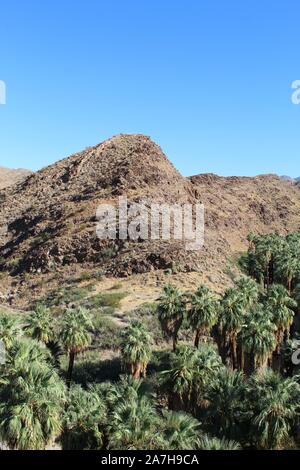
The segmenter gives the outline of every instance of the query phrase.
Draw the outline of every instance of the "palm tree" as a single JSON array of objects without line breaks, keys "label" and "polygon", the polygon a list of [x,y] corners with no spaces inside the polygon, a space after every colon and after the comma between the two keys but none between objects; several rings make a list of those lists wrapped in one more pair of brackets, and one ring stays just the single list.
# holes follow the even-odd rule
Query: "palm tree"
[{"label": "palm tree", "polygon": [[136,379],[146,376],[146,369],[151,357],[151,348],[152,340],[151,336],[142,323],[137,321],[135,321],[127,327],[122,336],[123,336],[121,347],[121,351],[123,363],[129,369],[132,376]]},{"label": "palm tree", "polygon": [[115,383],[111,382],[104,382],[90,385],[90,391],[98,394],[101,400],[104,404],[106,408],[108,415],[113,412],[117,404],[124,400],[124,402],[136,401],[143,396],[144,383],[142,379],[135,379],[130,375],[123,376],[122,374],[119,381]]},{"label": "palm tree", "polygon": [[282,343],[284,338],[288,339],[290,334],[290,329],[293,323],[294,313],[293,309],[296,309],[297,305],[297,302],[291,298],[288,291],[281,285],[274,285],[269,291],[266,298],[266,303],[267,309],[271,311],[273,321],[277,328],[276,336],[277,338],[277,354],[279,354]]},{"label": "palm tree", "polygon": [[67,375],[67,384],[69,389],[71,384],[74,365],[76,355],[87,349],[90,344],[92,339],[91,332],[93,329],[93,323],[87,311],[81,308],[76,308],[67,310],[64,316],[60,336],[61,341],[65,349],[69,356],[69,363]]},{"label": "palm tree", "polygon": [[285,250],[279,253],[277,257],[277,274],[278,276],[286,286],[291,295],[294,282],[300,270],[299,255],[299,250],[297,251],[293,250],[289,245]]},{"label": "palm tree", "polygon": [[207,415],[210,419],[212,423],[212,429],[213,433],[230,439],[240,437],[241,435],[241,424],[244,406],[245,383],[243,374],[238,371],[232,371],[224,367],[218,374],[208,387],[207,396],[209,403],[207,411]]},{"label": "palm tree", "polygon": [[199,435],[200,425],[199,421],[190,415],[182,412],[167,411],[163,411],[162,429],[158,432],[162,435],[162,438],[165,443],[165,450],[195,450],[198,446],[200,434]]},{"label": "palm tree", "polygon": [[276,346],[276,328],[271,319],[270,313],[261,306],[257,306],[255,310],[249,313],[245,322],[239,335],[239,340],[244,354],[247,353],[247,363],[245,367],[245,372],[248,374],[258,369],[262,369],[266,368],[268,362],[271,358]]},{"label": "palm tree", "polygon": [[241,450],[241,447],[239,443],[234,441],[230,441],[223,438],[220,439],[216,437],[212,437],[205,435],[200,440],[199,444],[199,448],[200,450],[209,451],[234,451]]},{"label": "palm tree", "polygon": [[218,318],[218,314],[219,304],[218,300],[212,291],[205,286],[201,286],[191,298],[191,306],[188,313],[188,319],[193,329],[196,332],[195,337],[195,346],[199,347],[200,336],[209,334],[212,328],[216,323]]},{"label": "palm tree", "polygon": [[295,288],[294,291],[293,296],[295,300],[297,303],[297,308],[298,306],[297,311],[299,315],[300,313],[300,283],[298,283]]},{"label": "palm tree", "polygon": [[259,242],[260,238],[261,237],[250,234],[247,238],[249,245],[247,253],[242,255],[239,260],[239,264],[242,269],[242,271],[252,278],[257,279],[255,280],[261,284],[263,283],[263,270],[259,262],[258,257],[256,253],[256,248]]},{"label": "palm tree", "polygon": [[103,445],[103,434],[102,425],[105,420],[105,407],[98,394],[92,390],[84,390],[78,385],[72,387],[69,393],[65,414],[64,413],[62,438],[61,438],[63,450],[90,450],[101,449]]},{"label": "palm tree", "polygon": [[25,330],[32,338],[45,344],[51,353],[55,367],[59,368],[60,364],[60,358],[63,354],[61,346],[58,341],[54,340],[55,335],[54,324],[50,309],[49,309],[42,304],[38,304],[35,309],[35,311],[30,313],[27,317],[26,323],[24,327]]},{"label": "palm tree", "polygon": [[38,343],[31,340],[22,340],[14,343],[10,351],[8,362],[3,366],[0,390],[0,437],[11,449],[22,450],[43,450],[61,432],[61,418],[65,396],[65,387],[55,370],[51,367],[47,350]]},{"label": "palm tree", "polygon": [[245,320],[245,298],[242,292],[235,288],[229,288],[225,293],[221,303],[221,311],[219,325],[221,331],[222,341],[220,352],[225,363],[226,361],[226,350],[229,346],[231,359],[231,364],[234,369],[238,368],[237,353],[237,336],[241,329]]},{"label": "palm tree", "polygon": [[7,351],[11,348],[14,342],[20,334],[21,329],[17,318],[12,315],[5,312],[0,312],[0,339],[4,346]]},{"label": "palm tree", "polygon": [[250,380],[247,386],[249,413],[249,417],[253,427],[251,435],[254,440],[259,447],[265,449],[281,449],[285,441],[289,436],[291,428],[295,424],[299,414],[300,398],[300,386],[296,378],[290,378],[284,379],[279,375],[268,369],[264,373],[253,376]]},{"label": "palm tree", "polygon": [[146,396],[132,398],[126,397],[118,401],[115,405],[108,418],[109,438],[109,448],[116,450],[152,450],[157,448],[157,440],[159,437],[156,432],[158,427],[159,419],[155,409],[154,403]]},{"label": "palm tree", "polygon": [[255,242],[257,238],[257,236],[253,233],[252,232],[248,234],[247,239],[247,240],[249,244],[249,250],[253,250],[255,247]]},{"label": "palm tree", "polygon": [[47,345],[49,343],[53,340],[54,333],[53,324],[53,319],[51,316],[50,310],[48,309],[42,304],[38,304],[34,312],[30,313],[27,318],[27,323],[25,327],[28,333],[32,338],[37,340]]},{"label": "palm tree", "polygon": [[263,275],[264,285],[265,288],[269,288],[273,281],[274,267],[274,251],[275,253],[274,239],[272,235],[266,235],[268,236],[259,237],[257,240],[255,250],[255,256],[261,268],[261,271]]},{"label": "palm tree", "polygon": [[176,410],[195,411],[197,407],[202,405],[205,397],[205,391],[209,383],[214,379],[216,375],[223,366],[220,358],[213,346],[203,343],[198,349],[190,346],[184,346],[179,349],[174,356],[169,370],[161,372],[159,381],[162,389],[168,396],[170,409]]},{"label": "palm tree", "polygon": [[240,292],[242,296],[245,310],[247,310],[252,307],[257,303],[259,295],[259,286],[256,281],[248,277],[245,276],[235,281],[235,285],[236,287]]},{"label": "palm tree", "polygon": [[173,350],[175,351],[177,345],[178,339],[178,333],[183,321],[185,312],[186,304],[182,293],[176,288],[170,285],[166,285],[163,290],[163,294],[159,300],[158,309],[158,316],[163,332],[167,339],[172,339],[173,343]]}]

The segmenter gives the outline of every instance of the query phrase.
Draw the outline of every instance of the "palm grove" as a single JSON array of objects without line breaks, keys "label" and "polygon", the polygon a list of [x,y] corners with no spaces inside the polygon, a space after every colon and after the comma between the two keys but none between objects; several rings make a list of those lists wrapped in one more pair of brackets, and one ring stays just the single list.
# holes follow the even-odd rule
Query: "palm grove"
[{"label": "palm grove", "polygon": [[[283,237],[278,235],[257,236],[249,235],[249,249],[240,259],[239,264],[245,274],[220,296],[202,284],[195,292],[183,293],[171,285],[166,285],[148,323],[141,318],[133,321],[121,332],[120,350],[123,372],[117,380],[105,380],[99,375],[94,381],[79,384],[74,377],[77,356],[90,348],[93,342],[94,326],[89,312],[83,307],[68,308],[56,319],[50,309],[39,303],[32,313],[21,319],[6,313],[0,314],[0,338],[6,350],[6,362],[1,365],[0,388],[0,441],[10,449],[44,449],[56,442],[63,449],[188,449],[219,450],[300,448],[300,383],[294,358],[299,346],[300,280],[300,232]],[[149,326],[156,321],[160,326],[165,340],[164,347],[158,348]],[[61,362],[64,352],[68,365],[62,369]]]}]

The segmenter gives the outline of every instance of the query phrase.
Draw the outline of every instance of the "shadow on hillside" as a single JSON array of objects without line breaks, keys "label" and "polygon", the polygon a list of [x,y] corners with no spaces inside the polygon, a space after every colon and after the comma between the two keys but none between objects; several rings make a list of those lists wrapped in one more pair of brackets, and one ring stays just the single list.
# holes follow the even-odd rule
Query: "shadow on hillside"
[{"label": "shadow on hillside", "polygon": [[100,383],[108,380],[114,382],[119,380],[119,376],[122,374],[122,370],[120,358],[116,357],[116,358],[109,359],[101,361],[89,360],[78,363],[74,365],[73,379],[74,383],[77,383],[85,386],[90,383]]}]

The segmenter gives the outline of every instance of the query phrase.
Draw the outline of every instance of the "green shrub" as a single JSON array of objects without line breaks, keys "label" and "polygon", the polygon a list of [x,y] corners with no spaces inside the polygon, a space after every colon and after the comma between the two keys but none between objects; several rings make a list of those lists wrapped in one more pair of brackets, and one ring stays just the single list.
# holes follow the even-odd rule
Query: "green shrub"
[{"label": "green shrub", "polygon": [[121,300],[127,295],[124,293],[101,293],[94,296],[89,299],[89,307],[92,308],[110,307],[114,308],[118,308],[120,305]]},{"label": "green shrub", "polygon": [[94,314],[93,318],[94,328],[94,335],[93,346],[97,346],[97,349],[104,350],[112,350],[116,351],[120,348],[121,334],[121,329],[111,318],[97,314]]},{"label": "green shrub", "polygon": [[83,300],[87,298],[89,293],[87,289],[81,288],[74,286],[69,286],[54,290],[48,293],[44,298],[39,300],[39,304],[42,302],[45,306],[49,307],[62,306],[67,306],[72,303],[78,303]]}]

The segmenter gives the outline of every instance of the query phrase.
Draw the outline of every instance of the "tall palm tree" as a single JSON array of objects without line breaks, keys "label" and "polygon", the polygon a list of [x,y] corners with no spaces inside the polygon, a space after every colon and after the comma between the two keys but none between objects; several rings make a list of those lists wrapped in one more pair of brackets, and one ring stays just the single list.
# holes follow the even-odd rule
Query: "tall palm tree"
[{"label": "tall palm tree", "polygon": [[15,340],[16,340],[20,333],[21,328],[17,318],[11,314],[4,312],[0,312],[0,339],[5,347],[7,351],[11,348]]},{"label": "tall palm tree", "polygon": [[178,339],[178,333],[183,321],[186,307],[186,303],[183,294],[176,288],[171,285],[166,285],[163,290],[163,295],[160,297],[158,307],[158,317],[164,334],[168,339],[172,339],[173,345],[173,350],[175,351],[177,345]]},{"label": "tall palm tree", "polygon": [[123,333],[121,348],[122,359],[124,364],[130,371],[133,378],[138,379],[142,376],[145,377],[148,363],[149,363],[151,356],[151,351],[152,339],[150,334],[142,323],[137,321],[135,321],[129,325]]},{"label": "tall palm tree", "polygon": [[300,283],[298,283],[295,288],[293,293],[293,297],[297,303],[297,313],[300,314]]},{"label": "tall palm tree", "polygon": [[55,326],[51,312],[47,307],[42,304],[38,304],[33,312],[28,315],[26,321],[24,328],[28,335],[37,340],[45,344],[51,353],[55,367],[59,368],[60,364],[60,358],[63,354],[61,346],[57,340],[55,340]]},{"label": "tall palm tree", "polygon": [[212,328],[217,322],[218,316],[219,302],[216,296],[210,289],[205,286],[200,286],[196,292],[191,297],[191,306],[188,313],[188,320],[190,324],[195,332],[195,346],[199,347],[200,336],[209,334]]},{"label": "tall palm tree", "polygon": [[274,285],[269,291],[266,298],[266,303],[267,309],[271,311],[273,321],[277,328],[276,336],[277,338],[277,354],[279,354],[281,346],[283,342],[284,338],[288,339],[290,334],[290,329],[292,325],[294,316],[294,310],[297,306],[297,302],[290,297],[289,293],[284,286],[280,285]]},{"label": "tall palm tree", "polygon": [[230,349],[231,365],[236,370],[238,366],[237,349],[237,336],[241,329],[245,320],[246,311],[245,310],[245,298],[242,292],[241,292],[236,288],[228,288],[221,302],[221,309],[219,325],[221,332],[222,340],[221,351],[220,351],[224,362],[226,361],[227,347]]},{"label": "tall palm tree", "polygon": [[67,383],[69,389],[70,387],[73,373],[74,363],[76,355],[86,350],[91,343],[92,339],[93,323],[87,311],[81,308],[68,309],[64,315],[60,337],[62,343],[69,356],[69,363],[67,375]]},{"label": "tall palm tree", "polygon": [[244,406],[245,382],[243,374],[238,371],[232,371],[226,368],[220,370],[216,377],[209,386],[207,392],[207,400],[209,401],[209,405],[207,409],[207,415],[210,420],[213,433],[231,439],[240,438],[241,434],[241,425]]},{"label": "tall palm tree", "polygon": [[249,412],[249,417],[252,424],[252,430],[251,434],[252,438],[260,448],[271,450],[274,449],[281,449],[284,442],[289,436],[291,428],[296,422],[299,415],[300,397],[300,386],[296,378],[290,378],[284,379],[279,375],[268,369],[264,373],[253,376],[248,383],[247,387]]},{"label": "tall palm tree", "polygon": [[14,343],[10,351],[9,359],[2,369],[2,373],[0,389],[0,437],[11,449],[22,450],[43,450],[52,440],[58,436],[61,430],[61,418],[65,396],[65,387],[55,370],[51,367],[47,350],[38,343],[31,340],[22,340]]},{"label": "tall palm tree", "polygon": [[244,308],[246,311],[257,303],[259,296],[259,286],[256,281],[248,277],[245,276],[235,281],[235,285],[236,287],[240,292],[242,296],[244,305]]},{"label": "tall palm tree", "polygon": [[156,432],[159,422],[159,418],[156,412],[154,404],[147,396],[143,396],[132,399],[128,397],[121,399],[116,403],[114,408],[109,415],[108,419],[109,435],[109,448],[116,450],[154,450],[157,446],[157,441],[158,437]]},{"label": "tall palm tree", "polygon": [[43,304],[38,304],[34,312],[32,312],[27,316],[25,329],[32,338],[37,340],[45,344],[47,344],[53,340],[54,332],[53,323],[53,319],[51,316],[50,310],[45,307]]},{"label": "tall palm tree", "polygon": [[101,449],[103,445],[103,431],[102,427],[103,423],[106,419],[105,412],[106,412],[104,404],[99,395],[94,390],[84,390],[78,385],[72,387],[69,393],[63,420],[63,429],[61,441],[62,441],[63,450],[90,450]]},{"label": "tall palm tree", "polygon": [[248,374],[258,369],[263,369],[267,367],[268,362],[271,358],[276,346],[276,327],[272,322],[270,313],[261,306],[257,306],[248,316],[239,335],[239,340],[241,344],[243,352],[247,353],[248,357],[247,363],[245,366],[245,372]]},{"label": "tall palm tree", "polygon": [[174,410],[195,411],[203,402],[205,398],[205,391],[209,383],[214,379],[216,375],[223,366],[221,359],[214,348],[210,344],[202,343],[198,349],[190,346],[184,346],[178,349],[172,361],[170,369],[160,373],[160,382],[162,390],[168,395],[169,403],[170,408]]},{"label": "tall palm tree", "polygon": [[279,278],[286,286],[291,295],[293,286],[293,285],[300,270],[299,254],[299,250],[297,251],[292,249],[289,245],[285,250],[279,253],[277,257],[277,274]]},{"label": "tall palm tree", "polygon": [[256,244],[255,251],[255,256],[261,268],[261,271],[263,275],[264,287],[267,288],[272,284],[274,267],[274,254],[275,248],[274,243],[274,239],[272,235],[266,235],[268,236],[259,237]]}]

